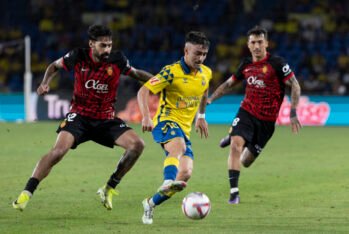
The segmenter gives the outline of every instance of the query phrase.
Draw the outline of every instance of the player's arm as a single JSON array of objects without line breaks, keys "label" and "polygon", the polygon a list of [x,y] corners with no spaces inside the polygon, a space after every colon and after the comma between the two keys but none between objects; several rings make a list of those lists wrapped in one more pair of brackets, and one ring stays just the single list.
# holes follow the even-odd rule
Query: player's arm
[{"label": "player's arm", "polygon": [[138,106],[139,104],[140,111],[142,115],[142,130],[143,132],[148,131],[152,131],[153,127],[154,127],[153,124],[150,114],[149,107],[148,102],[149,104],[149,99],[150,91],[147,87],[143,85],[140,89],[137,94]]},{"label": "player's arm", "polygon": [[208,98],[208,89],[207,89],[204,94],[200,102],[199,110],[198,113],[195,125],[196,131],[196,132],[200,131],[200,133],[201,139],[204,135],[206,139],[208,136],[208,125],[205,119],[205,114],[206,106]]},{"label": "player's arm", "polygon": [[238,83],[237,80],[236,80],[231,77],[228,79],[217,88],[207,100],[207,103],[210,104],[215,100],[219,98],[230,91],[231,91],[234,86]]},{"label": "player's arm", "polygon": [[298,105],[301,93],[301,89],[299,84],[295,76],[293,75],[291,78],[286,81],[286,85],[290,86],[291,88],[291,102],[290,119],[292,128],[292,132],[297,133],[298,133],[301,127],[302,127],[298,119],[296,110]]},{"label": "player's arm", "polygon": [[43,95],[49,92],[49,85],[53,77],[55,77],[59,69],[61,69],[64,67],[63,62],[63,58],[59,58],[59,59],[51,63],[47,68],[45,72],[44,77],[41,83],[37,89],[38,96],[39,95]]},{"label": "player's arm", "polygon": [[143,83],[144,83],[150,79],[150,78],[154,76],[148,72],[147,72],[143,70],[137,69],[133,67],[131,67],[131,69],[128,75],[133,78]]}]

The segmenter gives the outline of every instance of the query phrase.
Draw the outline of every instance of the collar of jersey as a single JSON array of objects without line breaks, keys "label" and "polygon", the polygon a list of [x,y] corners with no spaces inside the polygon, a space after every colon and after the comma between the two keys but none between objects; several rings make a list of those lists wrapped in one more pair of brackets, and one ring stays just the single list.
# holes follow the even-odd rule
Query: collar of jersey
[{"label": "collar of jersey", "polygon": [[262,59],[262,60],[255,62],[253,62],[253,64],[257,64],[262,63],[268,60],[270,56],[270,54],[268,51],[265,57],[265,58]]},{"label": "collar of jersey", "polygon": [[[185,74],[190,74],[190,70],[189,66],[185,63],[184,56],[183,56],[180,61],[180,64]],[[199,72],[202,72],[201,66],[199,69]]]}]

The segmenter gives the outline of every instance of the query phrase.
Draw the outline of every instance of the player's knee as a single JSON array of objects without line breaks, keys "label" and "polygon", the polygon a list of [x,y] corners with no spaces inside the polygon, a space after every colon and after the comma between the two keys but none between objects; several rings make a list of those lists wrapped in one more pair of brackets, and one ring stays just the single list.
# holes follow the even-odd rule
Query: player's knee
[{"label": "player's knee", "polygon": [[236,153],[241,154],[243,149],[243,145],[238,144],[233,141],[231,145],[231,151]]},{"label": "player's knee", "polygon": [[135,139],[130,145],[129,150],[131,150],[135,152],[139,155],[143,152],[145,145],[144,141],[142,139],[138,138],[139,139]]}]

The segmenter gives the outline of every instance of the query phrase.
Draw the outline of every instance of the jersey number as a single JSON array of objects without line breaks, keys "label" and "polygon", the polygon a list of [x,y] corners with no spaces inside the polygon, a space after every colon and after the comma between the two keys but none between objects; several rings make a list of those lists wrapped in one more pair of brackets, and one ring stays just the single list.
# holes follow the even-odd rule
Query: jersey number
[{"label": "jersey number", "polygon": [[70,113],[69,115],[68,113],[67,120],[69,122],[73,122],[75,117],[78,115],[75,113]]},{"label": "jersey number", "polygon": [[235,118],[233,121],[232,126],[236,126],[240,120],[240,118]]}]

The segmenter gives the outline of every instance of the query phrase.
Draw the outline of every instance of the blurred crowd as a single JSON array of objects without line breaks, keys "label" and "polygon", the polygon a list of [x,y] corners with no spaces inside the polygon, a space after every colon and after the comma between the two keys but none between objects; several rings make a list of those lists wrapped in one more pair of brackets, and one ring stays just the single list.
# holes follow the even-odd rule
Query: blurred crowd
[{"label": "blurred crowd", "polygon": [[[249,54],[246,44],[246,31],[258,23],[269,30],[269,39],[270,51],[285,58],[293,69],[301,85],[304,94],[332,95],[349,95],[349,14],[349,2],[344,0],[288,0],[284,1],[272,0],[264,1],[258,0],[190,0],[186,1],[168,0],[86,0],[82,1],[66,0],[2,0],[0,4],[2,10],[0,25],[0,92],[21,92],[23,88],[23,75],[24,69],[23,44],[21,40],[26,35],[31,36],[32,48],[31,58],[33,77],[33,89],[35,89],[42,78],[48,64],[76,47],[87,46],[87,37],[86,33],[88,26],[94,23],[102,23],[108,25],[114,32],[114,48],[121,49],[129,59],[133,66],[147,70],[155,74],[165,65],[177,61],[182,55],[185,32],[191,30],[200,30],[205,32],[212,43],[206,63],[215,72],[211,88],[215,88],[234,72],[240,60]],[[52,89],[72,89],[72,75],[63,72],[52,82]],[[123,91],[136,92],[138,83],[123,79]],[[240,85],[234,92],[241,93],[244,85]]]}]

